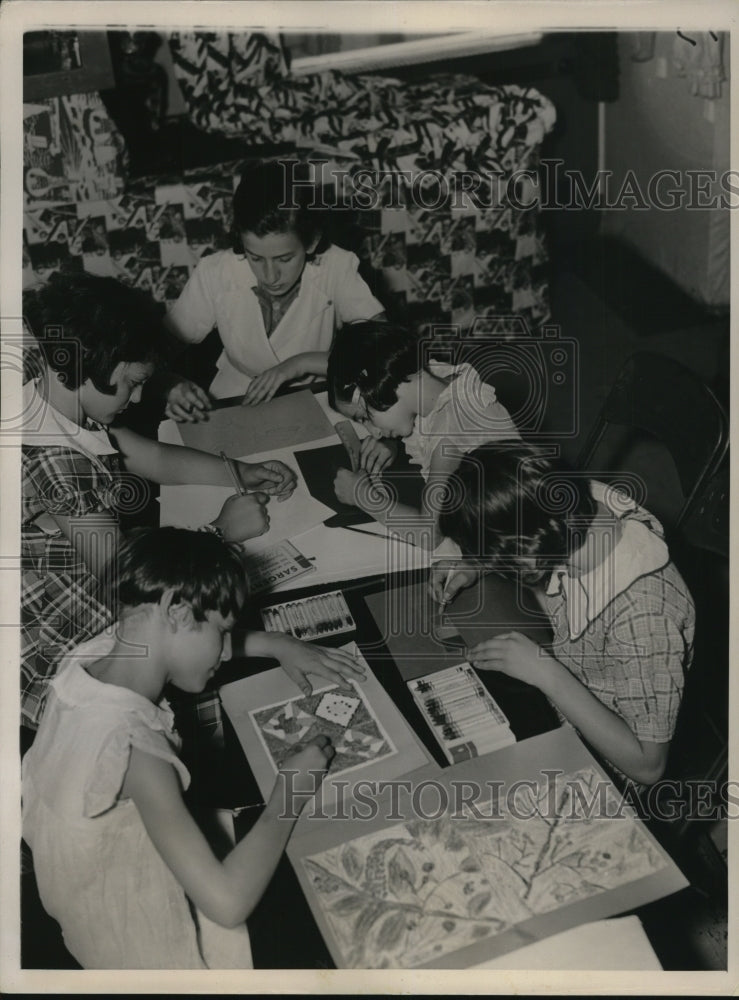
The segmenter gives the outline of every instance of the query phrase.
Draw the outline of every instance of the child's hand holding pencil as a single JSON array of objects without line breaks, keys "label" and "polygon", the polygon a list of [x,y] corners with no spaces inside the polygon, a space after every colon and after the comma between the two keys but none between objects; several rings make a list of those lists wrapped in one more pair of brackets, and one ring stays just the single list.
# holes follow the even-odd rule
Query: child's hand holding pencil
[{"label": "child's hand holding pencil", "polygon": [[251,464],[231,459],[222,451],[220,456],[224,463],[235,489],[238,493],[243,494],[257,490],[265,493],[269,496],[273,496],[280,502],[289,498],[294,491],[297,484],[297,477],[293,470],[280,461],[272,460],[257,464]]},{"label": "child's hand holding pencil", "polygon": [[443,609],[454,600],[460,591],[474,584],[480,574],[480,570],[465,563],[453,560],[441,560],[432,565],[429,574],[428,589],[431,596]]}]

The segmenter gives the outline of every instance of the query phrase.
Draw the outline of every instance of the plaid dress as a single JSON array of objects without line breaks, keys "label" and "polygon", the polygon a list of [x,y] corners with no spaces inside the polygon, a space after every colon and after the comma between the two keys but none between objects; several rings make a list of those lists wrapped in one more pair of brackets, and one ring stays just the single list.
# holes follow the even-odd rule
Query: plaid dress
[{"label": "plaid dress", "polygon": [[651,514],[599,483],[591,482],[591,493],[621,518],[625,532],[603,564],[580,578],[569,579],[564,567],[553,574],[544,600],[554,630],[552,652],[603,704],[622,718],[640,741],[663,743],[671,740],[693,651],[695,612],[693,600],[675,565],[670,560],[661,525]]},{"label": "plaid dress", "polygon": [[[21,522],[21,715],[23,724],[36,728],[42,715],[48,680],[55,674],[60,659],[75,646],[99,633],[113,622],[113,617],[99,582],[49,516],[54,514],[79,517],[105,512],[117,519],[115,504],[115,485],[122,468],[118,453],[86,454],[66,444],[60,436],[58,445],[24,443],[22,449]],[[85,430],[102,437],[106,432],[98,425],[88,423]]]}]

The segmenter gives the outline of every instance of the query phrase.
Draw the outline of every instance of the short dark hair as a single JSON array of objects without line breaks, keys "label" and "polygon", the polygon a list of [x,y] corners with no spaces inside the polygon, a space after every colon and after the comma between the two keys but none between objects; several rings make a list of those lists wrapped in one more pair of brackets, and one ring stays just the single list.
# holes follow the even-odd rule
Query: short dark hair
[{"label": "short dark hair", "polygon": [[131,607],[158,602],[167,590],[174,589],[174,600],[190,604],[196,621],[204,621],[208,611],[218,611],[225,618],[232,613],[237,618],[245,603],[248,587],[244,569],[238,550],[209,532],[172,527],[137,529],[131,532],[118,553],[115,577],[117,601],[121,607]]},{"label": "short dark hair", "polygon": [[423,339],[404,327],[378,320],[369,320],[344,326],[338,333],[329,355],[327,371],[329,402],[335,408],[335,403],[349,403],[357,388],[366,404],[379,411],[388,410],[397,400],[397,387],[421,370],[427,370],[427,358]]},{"label": "short dark hair", "polygon": [[464,554],[489,560],[502,575],[518,577],[528,584],[538,583],[583,543],[585,532],[592,522],[596,509],[587,477],[569,470],[562,462],[548,457],[539,447],[516,440],[486,444],[465,455],[453,477],[455,486],[448,491],[439,516],[439,527],[442,533],[457,543]]},{"label": "short dark hair", "polygon": [[326,219],[325,210],[314,202],[314,194],[309,183],[309,164],[291,160],[257,162],[249,165],[242,171],[240,182],[233,196],[233,216],[231,234],[233,249],[240,254],[244,253],[242,234],[249,231],[260,238],[273,233],[295,232],[306,250],[323,233]]},{"label": "short dark hair", "polygon": [[73,275],[54,274],[46,285],[24,292],[23,301],[24,316],[42,352],[46,366],[59,374],[68,389],[78,389],[88,378],[99,392],[111,395],[117,390],[109,384],[112,373],[119,363],[156,363],[164,357],[166,340],[163,326],[164,308],[146,292],[125,285],[113,278],[82,273]]}]

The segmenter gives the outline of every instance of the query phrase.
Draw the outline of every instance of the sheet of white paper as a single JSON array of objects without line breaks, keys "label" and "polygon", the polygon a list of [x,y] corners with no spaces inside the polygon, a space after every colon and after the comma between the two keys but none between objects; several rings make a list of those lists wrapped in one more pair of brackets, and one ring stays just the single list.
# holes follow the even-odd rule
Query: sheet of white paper
[{"label": "sheet of white paper", "polygon": [[[298,483],[292,502],[299,496],[304,519],[302,526],[297,511],[294,522],[282,517],[288,513],[277,509],[288,505],[270,504],[271,529],[267,534],[244,544],[246,551],[259,551],[267,545],[289,538],[305,556],[316,561],[317,574],[311,574],[310,585],[318,585],[388,573],[428,568],[430,561],[429,553],[388,534],[383,526],[373,523],[361,525],[362,532],[341,528],[328,528],[322,523],[335,512],[311,496],[294,456],[297,451],[337,443],[338,437],[331,436],[317,441],[248,456],[248,461],[255,463],[269,459],[281,460],[296,472]],[[199,525],[214,518],[231,490],[217,487],[161,487],[161,524]],[[165,421],[159,427],[159,441],[172,444],[182,444],[179,426],[173,421]],[[332,424],[346,418],[329,407],[326,393],[320,393],[315,398]],[[305,579],[297,578],[274,588],[274,592],[286,592],[306,585]],[[359,424],[354,424],[360,437],[366,436],[366,429]],[[306,496],[315,504],[312,518]]]},{"label": "sheet of white paper", "polygon": [[[329,528],[321,524],[291,539],[303,555],[316,561],[317,573],[310,576],[310,584],[315,585],[351,580],[382,574],[425,569],[429,566],[429,553],[425,550],[402,541],[396,536],[388,536],[380,526],[362,525],[370,534],[365,534],[342,528]],[[279,592],[288,591],[301,587],[300,578],[287,581],[275,589]]]},{"label": "sheet of white paper", "polygon": [[[301,533],[321,523],[332,514],[331,509],[313,498],[305,486],[299,484],[292,496],[285,502],[269,501],[270,528],[265,534],[241,544],[246,552],[257,552],[268,546]],[[233,487],[200,486],[165,486],[161,488],[161,524],[194,527],[213,520],[218,514],[223,504],[234,492]]]},{"label": "sheet of white paper", "polygon": [[476,969],[572,970],[659,971],[662,967],[637,916],[633,916],[595,921],[560,933],[472,967]]}]

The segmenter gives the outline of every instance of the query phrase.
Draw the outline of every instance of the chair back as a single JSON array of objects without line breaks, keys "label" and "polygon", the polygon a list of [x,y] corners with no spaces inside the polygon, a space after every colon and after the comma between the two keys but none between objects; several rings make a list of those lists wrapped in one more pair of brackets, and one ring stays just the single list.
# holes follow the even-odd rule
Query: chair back
[{"label": "chair back", "polygon": [[[582,469],[593,468],[597,459],[596,475],[601,467],[608,469],[613,478],[622,470],[636,471],[643,478],[647,496],[641,498],[647,507],[671,529],[678,529],[691,512],[705,485],[721,464],[728,446],[728,420],[723,408],[711,389],[694,373],[672,358],[644,351],[632,355],[621,369],[605,401],[600,414],[581,452],[577,467]],[[655,458],[654,445],[656,441],[669,454],[673,468],[666,471],[665,462]],[[676,501],[672,495],[668,501],[660,503],[659,497],[674,494],[668,487],[667,476],[672,477],[681,494]]]}]

